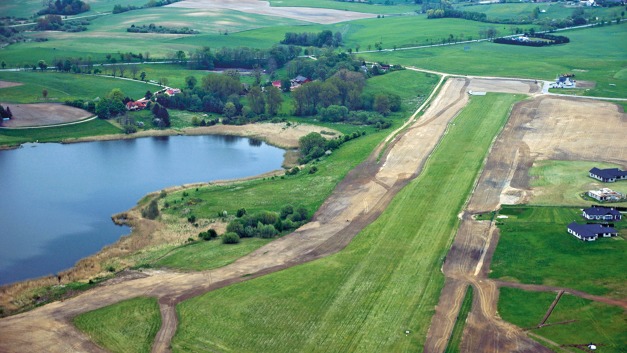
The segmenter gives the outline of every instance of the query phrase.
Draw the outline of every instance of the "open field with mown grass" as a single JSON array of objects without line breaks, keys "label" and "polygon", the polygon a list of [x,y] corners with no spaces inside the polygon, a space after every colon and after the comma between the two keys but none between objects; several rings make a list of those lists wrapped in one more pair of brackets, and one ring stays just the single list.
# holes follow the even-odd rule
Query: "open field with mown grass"
[{"label": "open field with mown grass", "polygon": [[[627,351],[627,333],[624,329],[625,321],[625,314],[621,308],[573,296],[568,294],[564,294],[545,324],[553,324],[574,320],[574,322],[543,327],[529,331],[530,336],[539,342],[557,352],[571,352],[571,348],[563,349],[552,345],[541,339],[534,337],[536,335],[548,339],[560,345],[595,343],[599,352],[617,353]],[[556,296],[555,292],[529,292],[518,289],[502,287],[499,295],[498,311],[503,320],[510,322],[522,328],[531,328],[539,324]]]},{"label": "open field with mown grass", "polygon": [[14,146],[28,142],[58,142],[67,139],[95,136],[122,133],[123,131],[109,122],[98,119],[83,123],[73,125],[35,129],[4,129],[0,128],[0,145],[5,145]]},{"label": "open field with mown grass", "polygon": [[[33,71],[25,71],[21,72],[0,72],[0,80],[23,83],[23,85],[0,89],[0,102],[21,103],[57,102],[62,103],[68,100],[92,100],[98,97],[103,97],[115,88],[120,88],[125,95],[138,99],[144,96],[147,90],[156,91],[160,87],[139,81],[123,80],[107,77],[91,75]],[[43,99],[42,92],[45,88],[48,93],[47,98]],[[128,70],[124,76],[129,75]]]},{"label": "open field with mown grass", "polygon": [[457,319],[451,335],[450,339],[446,348],[445,353],[456,353],[460,352],[460,347],[464,329],[467,317],[472,307],[473,299],[473,287],[468,285],[466,293],[459,312],[457,316]]},{"label": "open field with mown grass", "polygon": [[[21,18],[29,18],[44,7],[41,0],[6,0],[0,3],[0,11],[3,15]],[[125,6],[131,5],[140,7],[149,2],[149,0],[87,0],[89,1],[84,1],[90,5],[90,11],[88,11],[74,16],[94,15],[103,12],[111,12],[114,6],[118,4]]]},{"label": "open field with mown grass", "polygon": [[[614,44],[627,41],[627,25],[623,24],[560,32],[571,39],[570,44],[538,48],[496,44],[489,42],[477,43],[403,51],[398,51],[363,54],[368,59],[405,65],[464,75],[480,75],[554,80],[557,74],[570,72],[576,74],[576,80],[596,81],[596,87],[584,92],[585,95],[592,95],[622,98],[627,97],[627,80],[622,79],[624,70],[626,70],[627,55],[621,47]],[[430,20],[436,22],[441,20]]]},{"label": "open field with mown grass", "polygon": [[[582,198],[581,194],[588,191],[608,187],[616,191],[627,193],[627,182],[603,183],[588,176],[588,172],[592,167],[605,168],[622,168],[622,166],[606,163],[602,163],[582,161],[552,161],[544,160],[535,162],[529,173],[531,177],[530,183],[534,190],[533,195],[529,203],[533,205],[549,205],[588,206],[593,202]],[[627,206],[627,202],[620,202],[618,203],[606,203],[607,206]]]},{"label": "open field with mown grass", "polygon": [[582,224],[586,221],[581,215],[581,209],[577,207],[503,206],[499,213],[509,218],[499,219],[500,239],[492,261],[490,277],[492,278],[531,284],[539,284],[571,288],[594,294],[624,299],[627,293],[627,287],[624,280],[624,275],[627,270],[627,264],[622,260],[627,249],[625,238],[627,227],[627,221],[616,222],[615,226],[619,231],[619,236],[614,238],[601,238],[593,242],[583,242],[567,232],[567,225],[574,220]]},{"label": "open field with mown grass", "polygon": [[72,321],[79,329],[89,335],[93,341],[113,352],[120,353],[141,353],[150,352],[151,346],[155,336],[161,325],[161,318],[157,301],[153,298],[140,298],[128,300],[109,306],[79,315]]},{"label": "open field with mown grass", "polygon": [[[420,176],[399,193],[381,217],[357,236],[346,249],[335,255],[260,278],[211,292],[183,303],[177,307],[181,320],[178,331],[172,343],[175,352],[203,349],[244,352],[263,351],[285,352],[302,351],[415,351],[422,346],[443,281],[438,270],[458,224],[457,215],[463,206],[491,142],[506,120],[510,107],[521,96],[503,95],[489,95],[484,97],[473,97],[469,106],[457,117]],[[432,193],[437,189],[446,189],[447,193]]]}]

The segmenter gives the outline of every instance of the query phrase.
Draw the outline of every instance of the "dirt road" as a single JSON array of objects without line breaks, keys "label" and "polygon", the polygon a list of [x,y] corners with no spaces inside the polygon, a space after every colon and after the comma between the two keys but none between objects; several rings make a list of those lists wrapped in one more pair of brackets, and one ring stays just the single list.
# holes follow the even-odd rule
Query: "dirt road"
[{"label": "dirt road", "polygon": [[[536,96],[516,104],[508,122],[493,146],[477,185],[462,217],[462,222],[442,269],[447,278],[428,335],[424,352],[443,352],[454,325],[450,318],[457,315],[465,286],[472,285],[475,290],[473,308],[468,318],[462,346],[462,352],[551,352],[527,337],[519,328],[500,320],[496,311],[499,286],[509,286],[532,290],[556,291],[561,290],[590,299],[624,307],[626,303],[622,301],[599,297],[568,289],[543,286],[532,286],[492,281],[487,278],[492,255],[498,241],[498,230],[491,222],[474,220],[472,215],[497,210],[502,203],[524,203],[533,197],[533,190],[529,185],[529,171],[535,160],[579,160],[602,161],[624,164],[627,159],[627,141],[624,137],[624,130],[615,128],[625,123],[627,116],[619,111],[614,104],[580,98],[570,98],[547,96]],[[482,90],[489,89],[489,82],[481,82]],[[507,85],[509,90],[516,85]]]}]

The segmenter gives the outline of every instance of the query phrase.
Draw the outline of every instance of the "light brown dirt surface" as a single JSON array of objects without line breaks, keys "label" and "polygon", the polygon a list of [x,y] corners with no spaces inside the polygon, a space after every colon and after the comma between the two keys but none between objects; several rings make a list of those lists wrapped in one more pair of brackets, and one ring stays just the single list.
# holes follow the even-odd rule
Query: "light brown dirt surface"
[{"label": "light brown dirt surface", "polygon": [[23,85],[23,83],[7,81],[4,81],[0,80],[0,89],[5,88],[6,88]]},{"label": "light brown dirt surface", "polygon": [[[0,352],[17,352],[32,351],[44,346],[52,352],[98,351],[86,336],[77,331],[70,323],[71,318],[81,313],[141,295],[153,296],[159,298],[164,323],[153,346],[153,352],[168,352],[170,340],[176,329],[176,317],[173,313],[174,305],[181,301],[230,284],[256,277],[334,253],[344,248],[357,233],[381,214],[393,197],[410,179],[418,174],[424,162],[443,134],[449,121],[458,113],[454,110],[441,110],[457,101],[467,99],[463,88],[466,84],[465,80],[453,79],[442,90],[443,99],[433,105],[418,122],[421,127],[406,130],[389,148],[394,159],[400,158],[395,148],[406,149],[417,144],[424,146],[416,152],[420,157],[413,156],[402,163],[377,163],[378,152],[373,153],[369,159],[349,173],[315,215],[312,222],[292,233],[269,244],[227,266],[214,270],[197,273],[149,272],[147,276],[100,287],[63,302],[56,302],[25,313],[0,319]],[[378,180],[379,175],[385,176],[387,184]],[[387,169],[392,167],[396,174],[392,173]],[[384,154],[383,161],[388,160]]]},{"label": "light brown dirt surface", "polygon": [[342,134],[335,130],[318,126],[305,124],[289,124],[258,123],[239,126],[231,125],[218,125],[203,127],[187,128],[180,130],[148,130],[129,135],[106,135],[64,140],[64,143],[74,143],[92,141],[100,141],[124,139],[130,139],[142,137],[174,135],[227,135],[256,138],[278,147],[289,149],[298,148],[299,144],[298,140],[302,137],[312,132],[321,133],[322,136],[328,139],[334,138]]},{"label": "light brown dirt surface", "polygon": [[207,10],[208,9],[225,9],[263,15],[282,17],[322,24],[329,24],[360,19],[376,17],[374,14],[362,13],[320,8],[294,7],[271,7],[269,2],[258,0],[185,0],[167,6],[171,7],[186,8]]},{"label": "light brown dirt surface", "polygon": [[81,109],[60,104],[52,103],[22,104],[18,104],[0,103],[4,107],[10,107],[13,117],[12,119],[3,123],[3,127],[11,128],[26,127],[60,124],[78,121],[92,116],[94,114]]},{"label": "light brown dirt surface", "polygon": [[532,290],[556,291],[561,290],[586,298],[624,307],[627,303],[609,298],[599,298],[573,289],[511,284],[493,281],[487,278],[492,255],[498,242],[498,229],[489,221],[474,221],[471,215],[496,210],[503,203],[524,203],[534,194],[529,185],[528,170],[537,159],[602,161],[623,164],[627,159],[627,141],[624,128],[627,117],[618,106],[610,103],[581,98],[569,98],[549,96],[538,96],[518,103],[513,109],[508,122],[494,143],[476,187],[463,215],[461,224],[443,267],[447,280],[428,334],[425,352],[443,352],[446,346],[441,343],[450,337],[452,327],[449,318],[456,316],[459,309],[456,303],[462,298],[454,298],[458,287],[470,284],[475,288],[475,299],[467,324],[461,348],[462,352],[551,352],[526,336],[521,329],[500,320],[496,311],[498,300],[498,287],[506,285]]}]

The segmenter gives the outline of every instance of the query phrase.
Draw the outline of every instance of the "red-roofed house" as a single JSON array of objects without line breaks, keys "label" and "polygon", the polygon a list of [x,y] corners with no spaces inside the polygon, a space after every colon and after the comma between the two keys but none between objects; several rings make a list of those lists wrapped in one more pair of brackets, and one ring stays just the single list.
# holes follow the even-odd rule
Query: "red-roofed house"
[{"label": "red-roofed house", "polygon": [[127,110],[132,111],[145,109],[147,105],[147,101],[141,100],[139,101],[129,101],[126,105]]},{"label": "red-roofed house", "polygon": [[165,94],[169,96],[173,96],[181,93],[181,90],[176,88],[170,88],[165,91]]},{"label": "red-roofed house", "polygon": [[272,86],[277,87],[275,88],[281,89],[282,83],[280,80],[275,80],[277,81],[272,81]]}]

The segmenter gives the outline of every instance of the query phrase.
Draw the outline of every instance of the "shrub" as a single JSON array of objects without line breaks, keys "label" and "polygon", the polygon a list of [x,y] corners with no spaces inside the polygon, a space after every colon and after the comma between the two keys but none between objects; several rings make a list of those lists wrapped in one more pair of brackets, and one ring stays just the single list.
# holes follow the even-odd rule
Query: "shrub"
[{"label": "shrub", "polygon": [[236,216],[236,217],[240,218],[245,215],[246,215],[247,212],[246,212],[245,208],[241,208],[237,211]]},{"label": "shrub", "polygon": [[142,217],[154,220],[155,219],[159,216],[159,212],[157,200],[153,199],[146,208],[142,209]]},{"label": "shrub", "polygon": [[222,243],[225,244],[236,244],[240,242],[240,238],[237,233],[229,232],[227,233],[225,233],[222,237]]},{"label": "shrub", "polygon": [[214,229],[208,229],[208,230],[204,232],[200,232],[198,236],[202,239],[206,241],[212,240],[216,238],[217,238],[218,234],[217,233]]}]

